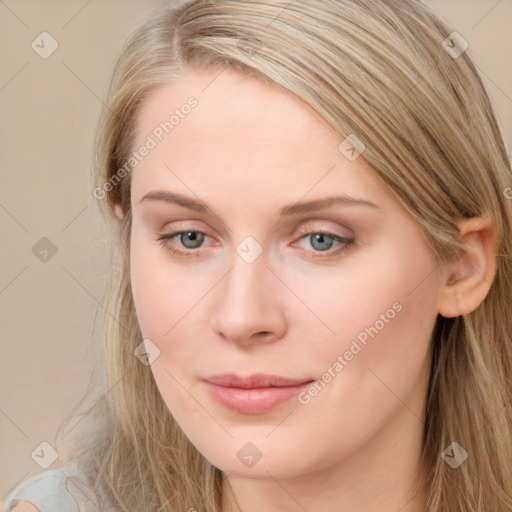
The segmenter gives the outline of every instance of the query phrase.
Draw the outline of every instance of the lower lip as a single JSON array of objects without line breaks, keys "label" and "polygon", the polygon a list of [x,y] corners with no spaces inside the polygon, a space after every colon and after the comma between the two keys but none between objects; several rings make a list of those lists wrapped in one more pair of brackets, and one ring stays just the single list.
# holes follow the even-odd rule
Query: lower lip
[{"label": "lower lip", "polygon": [[280,404],[296,396],[310,385],[312,381],[296,386],[270,387],[245,389],[222,386],[206,382],[210,392],[216,400],[226,407],[241,414],[260,414],[271,410]]}]

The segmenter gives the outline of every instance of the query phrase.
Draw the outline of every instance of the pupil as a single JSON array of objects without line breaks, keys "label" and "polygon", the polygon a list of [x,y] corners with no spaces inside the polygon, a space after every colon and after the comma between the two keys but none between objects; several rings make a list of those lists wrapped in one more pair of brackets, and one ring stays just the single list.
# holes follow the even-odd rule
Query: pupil
[{"label": "pupil", "polygon": [[[190,248],[195,248],[199,246],[201,244],[203,235],[198,232],[186,232],[181,235],[182,242],[185,247]],[[191,246],[188,246],[187,243],[191,243]]]},{"label": "pupil", "polygon": [[[328,235],[322,234],[315,234],[313,240],[316,242],[311,244],[313,245],[312,246],[322,251],[325,250],[329,249],[332,242],[332,238]],[[315,244],[317,241],[320,242],[321,246],[319,247],[315,247]],[[327,238],[327,243],[326,241]]]}]

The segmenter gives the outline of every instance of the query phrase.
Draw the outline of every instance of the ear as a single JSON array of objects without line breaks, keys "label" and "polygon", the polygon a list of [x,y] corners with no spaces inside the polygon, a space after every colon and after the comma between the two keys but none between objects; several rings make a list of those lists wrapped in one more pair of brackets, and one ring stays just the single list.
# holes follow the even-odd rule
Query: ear
[{"label": "ear", "polygon": [[116,204],[114,208],[114,211],[117,218],[121,221],[123,220],[124,216],[124,214],[120,205],[118,204]]},{"label": "ear", "polygon": [[442,280],[438,306],[439,313],[444,317],[449,318],[467,314],[475,310],[485,298],[489,291],[496,272],[496,262],[497,240],[495,227],[489,214],[481,217],[461,220],[457,223],[460,231],[462,241],[466,247],[464,254],[455,262],[447,263],[442,274]]}]

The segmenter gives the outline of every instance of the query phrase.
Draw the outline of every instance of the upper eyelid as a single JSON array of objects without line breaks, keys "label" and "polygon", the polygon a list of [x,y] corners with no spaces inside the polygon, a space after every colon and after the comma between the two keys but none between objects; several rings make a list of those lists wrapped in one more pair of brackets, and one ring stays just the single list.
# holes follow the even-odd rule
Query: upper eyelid
[{"label": "upper eyelid", "polygon": [[[337,233],[335,229],[326,228],[320,227],[316,228],[313,226],[307,224],[300,228],[295,229],[294,232],[300,232],[301,234],[318,233],[325,233],[347,238],[349,238],[345,236]],[[205,234],[213,238],[215,238],[209,234],[209,230],[207,230],[193,226],[189,227],[185,226],[185,227],[171,229],[167,232],[163,232],[164,230],[155,230],[159,233],[162,231],[161,235],[162,234],[179,234],[185,232],[197,232]],[[346,230],[347,228],[351,231],[347,226]]]},{"label": "upper eyelid", "polygon": [[[342,234],[338,234],[334,228],[316,227],[311,225],[314,223],[339,223],[339,220],[323,219],[314,219],[312,220],[300,221],[300,227],[294,229],[293,232],[296,233],[299,231],[305,234],[323,232],[345,238],[349,238],[354,235],[351,228],[344,226],[345,229],[352,233],[347,236]],[[157,228],[156,232],[163,232],[160,234],[175,234],[188,231],[201,232],[213,238],[216,238],[210,234],[209,229],[205,229],[195,226],[186,226],[170,229],[165,233],[163,228],[159,230]],[[187,223],[188,222],[192,223],[197,222],[201,222],[203,221],[192,220],[188,221],[181,221]]]}]

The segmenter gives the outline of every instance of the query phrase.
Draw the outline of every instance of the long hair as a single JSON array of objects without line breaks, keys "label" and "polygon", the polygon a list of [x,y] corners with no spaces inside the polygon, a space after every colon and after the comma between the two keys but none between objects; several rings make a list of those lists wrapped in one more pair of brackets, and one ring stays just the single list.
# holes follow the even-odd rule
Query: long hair
[{"label": "long hair", "polygon": [[[429,469],[428,512],[512,512],[512,504],[512,270],[512,169],[491,102],[467,50],[451,26],[420,0],[191,0],[159,7],[127,40],[115,65],[96,138],[93,185],[103,216],[111,228],[112,258],[109,277],[95,324],[94,341],[99,348],[96,371],[85,398],[75,408],[84,410],[74,427],[68,455],[95,477],[94,485],[116,501],[122,511],[220,511],[222,473],[199,453],[176,424],[159,393],[149,368],[133,356],[142,339],[131,292],[129,270],[131,173],[124,167],[132,154],[136,119],[148,96],[158,88],[177,80],[184,65],[199,70],[227,67],[270,84],[276,84],[311,106],[341,137],[355,136],[367,146],[362,156],[418,224],[437,264],[457,259],[463,249],[455,219],[491,215],[497,235],[496,273],[488,294],[475,311],[451,319],[438,315],[432,338],[431,372],[426,399],[422,459]],[[453,470],[440,455],[454,440],[468,452],[468,459]],[[125,214],[121,222],[115,215],[116,205]],[[86,398],[93,400],[85,409]]]}]

